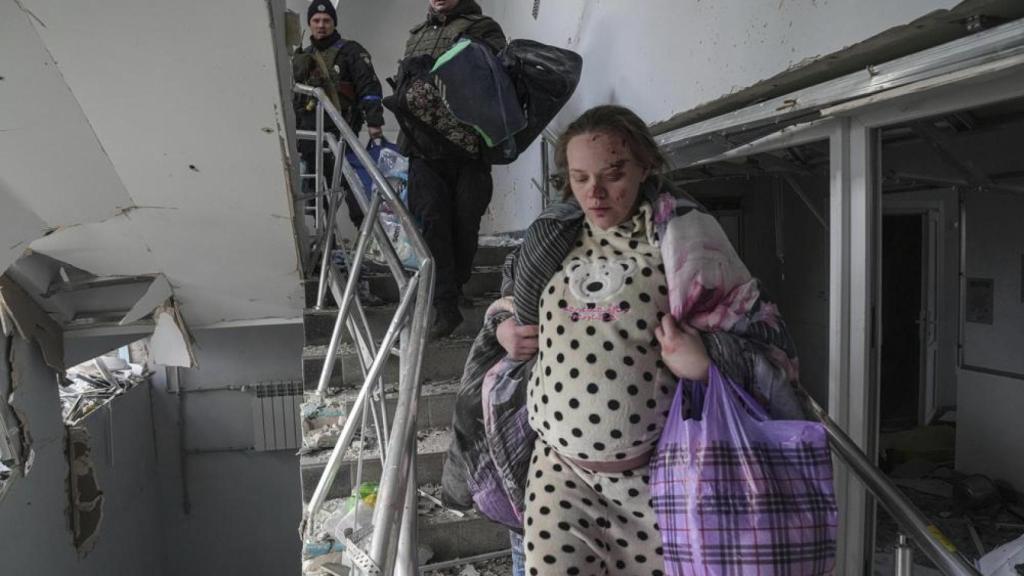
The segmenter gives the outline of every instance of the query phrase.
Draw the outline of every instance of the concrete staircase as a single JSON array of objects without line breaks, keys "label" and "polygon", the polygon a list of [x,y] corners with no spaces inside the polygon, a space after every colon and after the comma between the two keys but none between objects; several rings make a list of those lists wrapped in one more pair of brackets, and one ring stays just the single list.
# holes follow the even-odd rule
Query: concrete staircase
[{"label": "concrete staircase", "polygon": [[[461,306],[465,321],[451,337],[429,343],[425,351],[421,375],[423,382],[419,407],[417,473],[420,490],[439,498],[442,470],[451,433],[450,427],[455,398],[466,357],[473,340],[481,325],[487,306],[496,298],[500,283],[500,266],[510,248],[481,246],[472,279],[463,289],[472,306]],[[419,545],[430,548],[429,564],[504,550],[509,547],[508,531],[471,511],[463,513],[446,509],[432,499],[420,496]],[[304,384],[309,399],[315,390],[324,362],[337,311],[329,294],[326,310],[314,310],[317,283],[310,281],[306,283],[305,344],[302,359]],[[331,381],[332,397],[343,413],[348,413],[362,380],[354,346],[347,335],[341,345]],[[394,281],[385,273],[367,273],[371,293],[385,302],[365,309],[373,335],[380,341],[394,313],[398,296]],[[314,492],[330,453],[329,449],[302,455],[300,459],[302,498],[305,507]],[[327,501],[347,497],[351,493],[356,475],[356,450],[349,451]],[[376,441],[368,438],[364,452],[362,482],[377,482],[381,469]],[[387,393],[385,399],[391,417],[397,397],[397,359],[392,358],[384,371]],[[342,573],[337,566],[328,565],[324,573]]]}]

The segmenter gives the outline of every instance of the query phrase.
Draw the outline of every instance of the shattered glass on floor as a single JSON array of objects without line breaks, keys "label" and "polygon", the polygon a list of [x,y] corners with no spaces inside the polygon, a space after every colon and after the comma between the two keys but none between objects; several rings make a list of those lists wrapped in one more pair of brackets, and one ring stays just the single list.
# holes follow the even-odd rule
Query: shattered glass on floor
[{"label": "shattered glass on floor", "polygon": [[[947,465],[934,464],[923,460],[911,460],[891,471],[890,476],[902,491],[935,526],[949,539],[959,552],[972,561],[991,551],[1000,545],[1014,540],[1024,533],[1024,508],[1017,503],[1014,491],[1008,487],[999,485],[980,475],[968,476],[958,473]],[[891,554],[897,540],[898,528],[896,522],[880,507],[876,527],[876,553]],[[930,568],[935,567],[912,542],[915,564]]]}]

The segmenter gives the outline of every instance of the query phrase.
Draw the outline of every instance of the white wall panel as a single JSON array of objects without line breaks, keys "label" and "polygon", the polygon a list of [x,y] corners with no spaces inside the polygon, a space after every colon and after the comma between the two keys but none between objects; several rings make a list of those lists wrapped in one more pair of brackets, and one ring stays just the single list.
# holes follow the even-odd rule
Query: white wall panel
[{"label": "white wall panel", "polygon": [[[26,108],[25,121],[36,122],[39,142],[29,146],[22,137],[13,143],[0,132],[0,165],[11,163],[0,172],[15,196],[62,208],[50,225],[100,222],[61,230],[31,245],[36,250],[97,274],[165,274],[175,288],[188,322],[196,327],[224,321],[296,317],[301,309],[298,266],[283,154],[283,117],[267,2],[137,2],[122,0],[65,4],[40,0],[23,0],[24,12],[11,0],[0,0],[2,27],[18,20],[22,39],[0,34],[11,50],[0,50],[23,68],[42,60],[50,76],[31,82],[2,81],[26,91],[23,101],[39,100],[37,109]],[[72,158],[92,154],[64,167],[64,146]],[[0,129],[12,108],[0,105]],[[76,131],[68,142],[65,124]],[[68,101],[60,108],[49,104],[61,99]],[[103,194],[82,194],[98,188]]]}]

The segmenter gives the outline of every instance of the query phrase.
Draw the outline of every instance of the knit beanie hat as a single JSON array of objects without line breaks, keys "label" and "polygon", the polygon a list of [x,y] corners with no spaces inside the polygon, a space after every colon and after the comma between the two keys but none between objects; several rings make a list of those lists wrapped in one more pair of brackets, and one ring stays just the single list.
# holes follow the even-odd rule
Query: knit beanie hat
[{"label": "knit beanie hat", "polygon": [[311,20],[314,15],[319,13],[326,14],[331,17],[335,24],[337,26],[338,19],[336,9],[330,0],[314,0],[310,5],[307,12],[307,23]]}]

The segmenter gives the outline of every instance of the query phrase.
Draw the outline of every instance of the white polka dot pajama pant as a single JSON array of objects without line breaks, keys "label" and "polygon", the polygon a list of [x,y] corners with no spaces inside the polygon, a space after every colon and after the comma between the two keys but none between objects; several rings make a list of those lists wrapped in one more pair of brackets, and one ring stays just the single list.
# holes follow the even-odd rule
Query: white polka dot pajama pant
[{"label": "white polka dot pajama pant", "polygon": [[606,473],[586,470],[563,458],[542,440],[537,440],[531,462],[527,492],[525,536],[526,572],[531,575],[606,576],[664,576],[661,538],[651,503],[647,465],[626,472]]}]

